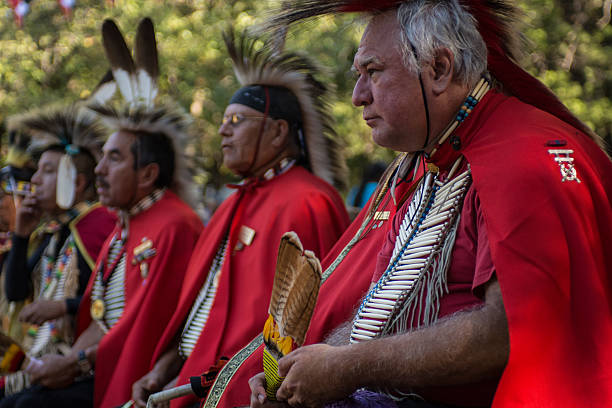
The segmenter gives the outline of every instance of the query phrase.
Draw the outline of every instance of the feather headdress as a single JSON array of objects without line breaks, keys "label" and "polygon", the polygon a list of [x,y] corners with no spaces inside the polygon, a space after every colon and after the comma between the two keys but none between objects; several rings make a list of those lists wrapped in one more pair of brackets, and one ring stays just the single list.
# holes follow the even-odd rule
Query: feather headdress
[{"label": "feather headdress", "polygon": [[63,209],[70,209],[74,203],[77,171],[72,158],[79,153],[88,154],[95,162],[99,159],[104,138],[108,134],[106,130],[98,120],[93,113],[83,108],[82,104],[73,104],[68,106],[53,106],[31,111],[22,115],[17,118],[23,130],[32,138],[29,149],[33,152],[40,153],[50,149],[57,149],[64,152],[58,168],[56,198],[58,206]]},{"label": "feather headdress", "polygon": [[339,188],[346,186],[346,167],[337,136],[333,128],[333,121],[330,111],[328,98],[329,88],[314,77],[320,73],[318,67],[307,57],[291,52],[281,52],[271,47],[263,47],[259,49],[256,46],[257,39],[249,37],[245,31],[236,36],[233,30],[229,30],[223,35],[238,80],[243,87],[255,85],[287,88],[296,97],[301,111],[302,130],[308,164],[314,174]]},{"label": "feather headdress", "polygon": [[[105,20],[102,27],[103,46],[111,66],[112,76],[125,102],[120,108],[102,103],[89,107],[97,113],[108,126],[115,130],[163,134],[172,144],[175,156],[175,166],[173,180],[170,188],[189,203],[193,203],[191,184],[188,170],[184,165],[185,161],[182,156],[189,138],[189,128],[192,121],[190,115],[177,105],[170,103],[159,104],[155,101],[158,91],[157,81],[159,74],[158,56],[153,23],[150,18],[143,18],[137,27],[133,57],[117,25],[110,19]],[[102,92],[105,86],[107,94],[111,92],[110,84],[101,83],[97,88]]]},{"label": "feather headdress", "polygon": [[[591,129],[572,114],[552,92],[542,83],[519,66],[516,62],[519,53],[521,36],[517,25],[521,13],[511,0],[456,0],[470,12],[476,21],[479,31],[487,46],[488,56],[488,70],[503,87],[504,91],[555,116],[585,133],[602,145],[601,139]],[[412,1],[406,0],[283,0],[280,7],[266,25],[276,30],[302,20],[321,15],[350,12],[365,13],[374,13],[397,7],[402,3]]]}]

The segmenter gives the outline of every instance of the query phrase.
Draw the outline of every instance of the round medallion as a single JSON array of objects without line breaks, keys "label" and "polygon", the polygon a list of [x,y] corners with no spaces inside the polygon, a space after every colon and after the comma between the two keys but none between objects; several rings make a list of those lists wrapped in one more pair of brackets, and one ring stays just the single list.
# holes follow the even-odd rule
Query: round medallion
[{"label": "round medallion", "polygon": [[104,317],[105,309],[105,305],[103,300],[101,299],[96,299],[92,302],[90,311],[91,313],[91,317],[96,320],[100,320]]}]

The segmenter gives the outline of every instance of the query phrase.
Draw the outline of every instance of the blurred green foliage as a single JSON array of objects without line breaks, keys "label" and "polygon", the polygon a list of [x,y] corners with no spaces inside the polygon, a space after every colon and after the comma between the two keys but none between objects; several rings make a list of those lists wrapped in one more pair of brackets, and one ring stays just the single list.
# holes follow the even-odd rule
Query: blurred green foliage
[{"label": "blurred green foliage", "polygon": [[[227,171],[220,167],[221,155],[217,131],[226,103],[238,86],[225,53],[221,33],[231,23],[242,29],[262,20],[270,6],[266,2],[251,0],[177,0],[170,2],[155,0],[78,1],[71,17],[66,19],[55,0],[33,0],[22,29],[17,27],[6,1],[0,5],[0,120],[20,111],[58,101],[71,101],[87,97],[108,68],[101,45],[100,26],[104,18],[114,18],[131,45],[139,18],[149,15],[155,21],[161,67],[160,92],[177,100],[195,117],[195,140],[188,152],[197,164],[196,182],[218,186],[229,179]],[[611,96],[612,92],[612,28],[610,24],[610,0],[521,0],[527,24],[523,31],[530,42],[522,64],[555,91],[571,110],[609,141],[612,136]],[[352,106],[350,100],[353,83],[350,67],[363,26],[351,17],[321,19],[290,30],[286,48],[301,50],[316,58],[327,70],[327,80],[335,84],[337,95],[333,108],[339,134],[345,139],[347,157],[353,184],[359,180],[362,167],[367,160],[380,159],[388,161],[393,153],[375,146],[361,118],[361,111]]]}]

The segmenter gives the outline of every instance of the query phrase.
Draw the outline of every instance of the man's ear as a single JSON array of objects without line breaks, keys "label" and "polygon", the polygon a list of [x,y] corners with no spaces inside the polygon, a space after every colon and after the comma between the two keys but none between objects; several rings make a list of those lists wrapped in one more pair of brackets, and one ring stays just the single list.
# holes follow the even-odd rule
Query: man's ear
[{"label": "man's ear", "polygon": [[77,176],[75,182],[75,196],[77,197],[81,196],[88,186],[87,179],[85,175],[81,173],[77,173]]},{"label": "man's ear", "polygon": [[454,55],[450,49],[443,47],[436,50],[430,71],[432,88],[432,92],[436,95],[439,95],[443,93],[450,87],[454,74]]},{"label": "man's ear", "polygon": [[278,148],[284,148],[287,144],[289,140],[289,125],[287,121],[283,119],[277,119],[273,124],[274,128],[274,134],[273,138],[271,142],[272,146]]},{"label": "man's ear", "polygon": [[150,163],[138,170],[138,184],[141,189],[149,189],[154,188],[156,182],[159,176],[160,169],[158,163]]}]

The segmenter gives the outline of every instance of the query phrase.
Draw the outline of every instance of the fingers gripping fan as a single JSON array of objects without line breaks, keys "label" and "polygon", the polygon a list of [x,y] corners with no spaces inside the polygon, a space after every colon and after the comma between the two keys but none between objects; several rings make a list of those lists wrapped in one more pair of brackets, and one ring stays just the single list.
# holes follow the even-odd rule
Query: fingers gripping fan
[{"label": "fingers gripping fan", "polygon": [[282,236],[279,248],[275,275],[269,308],[269,316],[264,326],[263,337],[265,345],[263,359],[266,384],[266,393],[269,400],[276,401],[275,394],[284,379],[278,376],[278,360],[303,344],[316,302],[321,280],[321,266],[319,261],[311,251],[305,251],[296,233],[288,232]]}]

